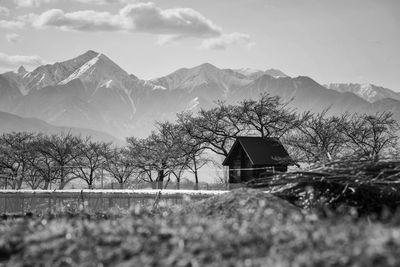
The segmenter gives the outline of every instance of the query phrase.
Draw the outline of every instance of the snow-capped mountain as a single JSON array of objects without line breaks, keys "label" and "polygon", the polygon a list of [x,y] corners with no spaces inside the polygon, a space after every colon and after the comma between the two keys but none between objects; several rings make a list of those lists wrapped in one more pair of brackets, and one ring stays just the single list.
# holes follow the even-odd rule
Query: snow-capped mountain
[{"label": "snow-capped mountain", "polygon": [[129,74],[103,54],[92,51],[87,52],[71,60],[41,66],[30,72],[21,68],[16,72],[8,72],[0,76],[0,94],[8,94],[7,104],[0,101],[0,109],[9,112],[23,116],[33,116],[57,125],[67,125],[77,127],[87,127],[108,132],[120,136],[121,132],[131,131],[131,123],[126,122],[132,120],[136,113],[136,103],[145,90],[158,90],[152,83],[139,80],[136,76]]},{"label": "snow-capped mountain", "polygon": [[227,99],[229,92],[236,88],[240,88],[252,82],[252,79],[231,69],[220,69],[209,63],[207,63],[191,68],[182,68],[164,77],[159,78],[152,81],[153,83],[171,91],[177,90],[185,92],[185,94],[190,94],[194,97],[198,97],[210,103],[216,99]]},{"label": "snow-capped mountain", "polygon": [[243,75],[249,78],[254,80],[266,74],[275,78],[277,78],[290,77],[278,69],[269,69],[264,71],[256,69],[246,68],[241,68],[243,69],[238,69],[232,70]]},{"label": "snow-capped mountain", "polygon": [[339,92],[350,92],[355,94],[372,103],[376,101],[381,100],[387,98],[395,99],[396,100],[400,100],[400,94],[393,91],[387,88],[382,87],[371,84],[367,84],[345,83],[332,83],[324,86],[330,89],[335,90]]},{"label": "snow-capped mountain", "polygon": [[154,121],[173,120],[176,114],[185,110],[195,111],[201,108],[210,108],[216,100],[224,100],[231,104],[250,97],[257,98],[261,92],[279,96],[285,101],[290,102],[290,106],[301,111],[305,110],[320,111],[328,107],[332,113],[351,112],[371,112],[383,110],[387,107],[400,119],[400,101],[383,101],[372,104],[353,92],[330,90],[308,77],[302,76],[293,78],[276,69],[271,69],[266,71],[247,69],[221,69],[208,63],[190,68],[183,68],[163,77],[147,81],[128,73],[105,55],[94,51],[89,51],[77,57],[66,61],[41,66],[30,72],[21,67],[15,72],[8,72],[0,75],[0,110],[24,117],[34,117],[57,126],[63,126],[92,129],[105,132],[120,138],[134,135],[139,136],[147,135],[154,126]]}]

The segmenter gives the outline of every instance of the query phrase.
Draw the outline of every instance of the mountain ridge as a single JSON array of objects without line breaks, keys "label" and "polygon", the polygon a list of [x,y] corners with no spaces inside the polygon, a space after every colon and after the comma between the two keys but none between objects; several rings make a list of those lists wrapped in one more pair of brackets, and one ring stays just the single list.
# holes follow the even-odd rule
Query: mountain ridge
[{"label": "mountain ridge", "polygon": [[396,100],[400,100],[400,93],[394,91],[390,89],[372,84],[344,83],[332,83],[324,85],[329,89],[335,90],[341,92],[350,92],[355,94],[372,103],[376,101],[381,100],[387,98],[395,99]]},{"label": "mountain ridge", "polygon": [[261,92],[279,96],[293,108],[302,111],[310,109],[317,112],[330,108],[331,114],[338,114],[346,111],[353,112],[373,112],[387,108],[395,111],[396,118],[400,118],[400,110],[396,109],[397,102],[384,101],[375,104],[356,92],[342,89],[334,90],[320,84],[308,76],[291,77],[276,69],[263,70],[245,69],[221,69],[209,63],[205,63],[191,68],[181,68],[165,76],[150,80],[143,80],[127,72],[104,54],[90,50],[70,60],[40,66],[29,73],[22,67],[16,72],[0,73],[0,110],[24,117],[34,117],[57,126],[68,126],[80,128],[89,128],[123,138],[134,135],[143,136],[147,135],[153,127],[156,120],[173,120],[176,113],[186,110],[195,111],[199,109],[212,107],[217,99],[233,104],[246,98],[257,98]]},{"label": "mountain ridge", "polygon": [[81,135],[82,137],[91,136],[95,141],[99,141],[112,142],[116,144],[120,144],[124,142],[117,138],[102,132],[97,131],[90,129],[79,128],[69,127],[60,127],[52,125],[46,122],[36,118],[26,118],[22,117],[9,113],[0,111],[0,133],[23,132],[30,132],[50,134],[69,133],[76,135]]}]

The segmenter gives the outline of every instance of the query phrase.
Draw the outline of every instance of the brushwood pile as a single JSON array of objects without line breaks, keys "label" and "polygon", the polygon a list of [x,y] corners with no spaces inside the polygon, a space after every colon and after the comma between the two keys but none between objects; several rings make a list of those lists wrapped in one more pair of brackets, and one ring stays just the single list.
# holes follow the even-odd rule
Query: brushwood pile
[{"label": "brushwood pile", "polygon": [[393,213],[399,208],[400,202],[400,161],[340,161],[318,166],[306,171],[293,172],[277,174],[271,177],[250,181],[247,185],[248,187],[274,191],[275,195],[285,199],[303,208],[318,207],[324,207],[335,211],[350,208],[359,215],[381,215],[386,212]]}]

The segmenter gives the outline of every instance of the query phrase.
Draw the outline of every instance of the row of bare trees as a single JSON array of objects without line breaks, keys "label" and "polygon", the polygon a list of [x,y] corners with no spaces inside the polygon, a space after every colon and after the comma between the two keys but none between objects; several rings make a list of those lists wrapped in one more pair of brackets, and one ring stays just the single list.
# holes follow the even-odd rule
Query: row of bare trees
[{"label": "row of bare trees", "polygon": [[320,113],[309,114],[305,120],[284,137],[284,142],[298,158],[308,162],[322,162],[345,159],[359,159],[376,161],[383,157],[393,156],[398,151],[398,136],[399,124],[393,117],[392,113],[388,112],[378,113],[373,115],[365,114],[357,114],[351,115],[347,114],[327,116],[328,109]]},{"label": "row of bare trees", "polygon": [[[372,115],[364,114],[357,114],[329,115],[328,109],[318,113],[305,112],[299,113],[292,109],[278,97],[263,94],[257,99],[246,99],[235,105],[218,102],[212,109],[202,109],[195,113],[185,112],[178,114],[178,120],[173,123],[167,122],[157,123],[157,130],[152,132],[146,139],[128,138],[128,146],[131,157],[147,176],[147,180],[162,182],[164,178],[173,175],[179,184],[183,171],[190,170],[198,183],[198,169],[210,162],[210,158],[206,151],[226,157],[234,141],[237,136],[246,136],[275,137],[279,138],[289,151],[294,160],[299,162],[323,162],[347,158],[377,160],[382,156],[387,155],[396,148],[399,125],[390,112],[385,112]],[[151,170],[159,170],[156,174]]]},{"label": "row of bare trees", "polygon": [[57,184],[61,190],[71,181],[75,179],[80,179],[86,182],[89,188],[93,187],[94,182],[99,176],[99,172],[102,168],[106,169],[112,167],[111,164],[106,164],[112,157],[112,152],[111,144],[107,143],[93,141],[89,138],[83,138],[69,134],[61,134],[47,135],[23,132],[16,133],[7,133],[0,136],[0,173],[3,186],[14,189],[19,189],[24,185],[30,188],[35,189],[41,188],[48,189],[51,184]]},{"label": "row of bare trees", "polygon": [[48,135],[28,133],[3,134],[0,138],[0,174],[10,178],[7,182],[11,188],[20,188],[24,184],[32,188],[48,188],[51,183],[57,183],[60,189],[74,179],[82,179],[91,188],[104,171],[122,186],[128,181],[145,181],[157,184],[160,189],[166,180],[175,179],[178,185],[184,174],[192,173],[198,186],[199,180],[198,170],[207,164],[214,163],[210,154],[227,156],[236,136],[279,137],[295,160],[306,162],[322,162],[354,157],[358,159],[376,160],[397,148],[397,133],[399,126],[391,113],[387,112],[371,115],[363,114],[347,115],[329,115],[329,109],[319,113],[306,112],[301,114],[292,109],[278,97],[263,94],[257,99],[248,99],[234,105],[218,102],[212,109],[202,109],[195,113],[187,112],[180,113],[176,122],[158,122],[154,131],[146,138],[128,138],[125,147],[113,147],[110,143],[96,142],[88,138],[77,137],[70,134]]},{"label": "row of bare trees", "polygon": [[227,155],[235,137],[247,135],[265,137],[278,137],[289,151],[291,155],[296,161],[307,162],[323,162],[348,158],[374,160],[391,155],[397,151],[399,125],[391,112],[385,112],[373,114],[352,114],[330,115],[328,109],[318,113],[307,112],[299,113],[292,109],[278,97],[273,97],[263,93],[257,100],[245,100],[235,105],[228,105],[222,102],[217,103],[216,107],[208,110],[200,110],[197,114],[185,113],[179,114],[178,125],[184,128],[185,133],[205,148],[223,156]]}]

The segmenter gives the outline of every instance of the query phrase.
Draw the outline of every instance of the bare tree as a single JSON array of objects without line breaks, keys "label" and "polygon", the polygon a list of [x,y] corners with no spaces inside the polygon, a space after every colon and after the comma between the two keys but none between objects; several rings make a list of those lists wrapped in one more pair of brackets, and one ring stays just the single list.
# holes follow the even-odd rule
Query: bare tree
[{"label": "bare tree", "polygon": [[207,110],[202,109],[196,116],[190,113],[184,113],[178,114],[179,123],[184,129],[186,133],[198,143],[205,144],[205,148],[214,152],[220,155],[227,156],[230,148],[234,142],[234,138],[245,131],[244,125],[240,123],[240,118],[237,111],[238,106],[228,105],[222,102],[218,102],[217,107]]},{"label": "bare tree", "polygon": [[128,148],[113,148],[105,155],[106,159],[104,166],[106,171],[119,183],[121,189],[123,189],[128,179],[132,177],[135,173],[136,169],[131,159]]},{"label": "bare tree", "polygon": [[313,114],[309,116],[299,124],[284,138],[284,143],[290,146],[295,151],[299,151],[301,155],[305,157],[310,162],[330,161],[339,157],[342,152],[346,142],[344,135],[342,133],[341,129],[347,120],[347,116],[327,116],[327,109],[319,113]]},{"label": "bare tree", "polygon": [[[45,136],[39,133],[35,138],[31,145],[31,155],[28,159],[30,172],[32,174],[38,173],[43,181],[42,187],[44,189],[48,189],[51,183],[57,179],[57,171],[58,171],[52,158],[48,153],[42,153],[43,149],[44,142]],[[36,178],[31,176],[31,180],[32,179],[36,180]],[[33,183],[36,184],[36,181]]]},{"label": "bare tree", "polygon": [[7,179],[7,183],[9,184],[12,189],[20,189],[25,179],[25,176],[28,169],[28,164],[30,153],[29,154],[30,145],[34,137],[34,133],[21,132],[17,133],[6,133],[1,136],[0,141],[0,165],[9,175],[9,179]]},{"label": "bare tree", "polygon": [[290,130],[301,124],[305,120],[308,118],[308,113],[299,116],[295,111],[288,108],[288,103],[283,103],[279,96],[271,96],[265,93],[260,95],[260,96],[257,100],[249,99],[244,100],[239,104],[237,109],[231,109],[231,116],[237,117],[237,123],[244,125],[246,130],[251,134],[257,133],[256,134],[262,137],[272,136],[275,137],[281,137]]},{"label": "bare tree", "polygon": [[157,123],[158,130],[159,128],[161,133],[162,131],[166,137],[174,141],[177,146],[175,146],[174,165],[171,173],[176,177],[178,189],[180,182],[181,178],[185,171],[188,171],[194,174],[196,188],[198,188],[199,180],[198,174],[198,170],[211,161],[211,160],[202,156],[207,148],[207,144],[203,140],[194,138],[188,133],[187,128],[180,124],[174,124],[167,122],[162,123]]},{"label": "bare tree", "polygon": [[154,171],[155,167],[152,164],[153,152],[150,148],[147,139],[139,139],[134,137],[130,137],[132,138],[127,139],[128,145],[127,149],[129,150],[129,156],[131,161],[133,165],[137,170],[139,174],[138,175],[142,181],[148,182],[153,184],[158,176],[154,177]]},{"label": "bare tree", "polygon": [[[45,136],[39,141],[37,149],[43,156],[47,160],[51,160],[51,164],[50,167],[57,172],[51,171],[58,177],[56,177],[59,182],[59,189],[63,189],[67,183],[74,179],[78,178],[73,175],[73,164],[74,160],[78,157],[80,152],[77,148],[81,146],[81,140],[80,138],[69,133],[65,134],[64,133],[60,134],[56,134],[49,136]],[[46,166],[47,164],[50,162],[46,162]]]},{"label": "bare tree", "polygon": [[399,123],[393,118],[393,114],[390,112],[382,112],[374,115],[362,114],[355,114],[341,127],[342,131],[346,138],[352,155],[362,159],[368,159],[377,161],[384,151],[394,146],[398,138],[395,133],[399,130]]},{"label": "bare tree", "polygon": [[184,165],[186,161],[186,157],[183,153],[181,146],[183,146],[183,140],[181,135],[177,134],[178,126],[172,123],[167,122],[158,124],[157,131],[153,131],[148,137],[144,139],[128,138],[127,140],[134,165],[143,172],[147,173],[148,177],[153,181],[152,175],[153,171],[157,172],[157,176],[156,180],[158,188],[163,188],[164,184],[164,178],[169,177],[172,172],[177,170],[180,166]]},{"label": "bare tree", "polygon": [[75,176],[80,178],[88,184],[89,189],[92,189],[94,184],[95,179],[98,177],[99,172],[104,166],[106,158],[105,155],[109,154],[111,143],[96,142],[92,141],[88,136],[86,139],[82,140],[82,144],[76,148],[79,156],[74,158],[73,163],[75,167],[71,170]]}]

